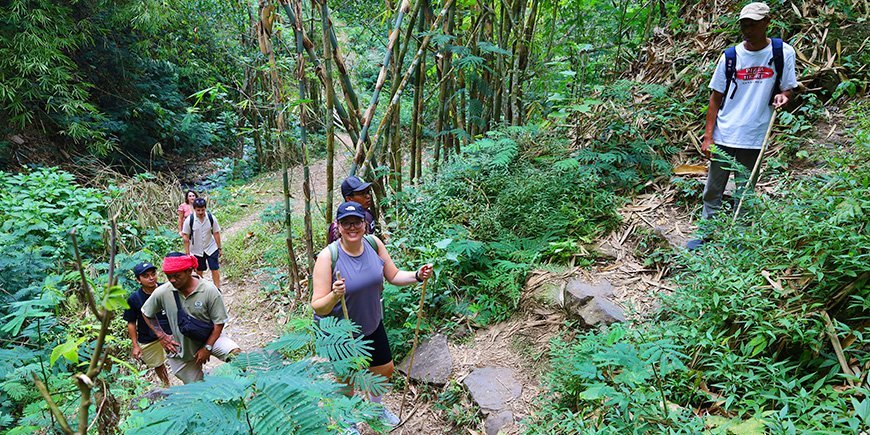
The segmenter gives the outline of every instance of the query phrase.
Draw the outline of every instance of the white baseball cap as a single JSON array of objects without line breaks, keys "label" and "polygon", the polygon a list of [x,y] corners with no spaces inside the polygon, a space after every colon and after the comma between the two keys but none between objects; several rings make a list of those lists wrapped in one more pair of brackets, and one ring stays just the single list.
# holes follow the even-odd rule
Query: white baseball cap
[{"label": "white baseball cap", "polygon": [[755,2],[747,5],[742,9],[739,16],[739,20],[748,19],[758,21],[768,17],[770,12],[770,8],[767,4],[760,2]]}]

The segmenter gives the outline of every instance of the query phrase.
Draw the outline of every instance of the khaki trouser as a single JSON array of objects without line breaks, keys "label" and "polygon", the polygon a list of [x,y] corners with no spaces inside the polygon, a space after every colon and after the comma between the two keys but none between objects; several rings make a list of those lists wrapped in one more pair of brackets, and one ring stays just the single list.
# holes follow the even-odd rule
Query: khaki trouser
[{"label": "khaki trouser", "polygon": [[[203,380],[204,374],[202,368],[202,364],[198,364],[193,360],[185,361],[179,358],[175,358],[169,357],[168,361],[170,369],[175,376],[185,384]],[[239,347],[233,340],[221,335],[213,345],[212,356],[216,357],[222,361],[226,361],[231,352]]]}]

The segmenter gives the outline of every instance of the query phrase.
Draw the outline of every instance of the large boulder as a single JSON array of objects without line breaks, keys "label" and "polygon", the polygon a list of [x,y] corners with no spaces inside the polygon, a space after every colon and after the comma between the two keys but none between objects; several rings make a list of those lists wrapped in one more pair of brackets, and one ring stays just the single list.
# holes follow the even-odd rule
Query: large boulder
[{"label": "large boulder", "polygon": [[608,299],[603,297],[594,297],[578,312],[579,316],[585,325],[592,327],[596,326],[607,325],[619,322],[623,322],[626,320],[622,309]]},{"label": "large boulder", "polygon": [[485,367],[475,369],[462,381],[468,389],[474,401],[484,412],[489,413],[500,411],[506,408],[507,404],[519,397],[522,392],[522,385],[516,379],[515,370],[511,368],[499,367]]},{"label": "large boulder", "polygon": [[613,302],[613,288],[610,282],[606,280],[591,282],[579,277],[575,277],[567,282],[564,293],[564,307],[569,314],[582,320],[585,325],[591,326],[607,325],[618,322],[624,322],[625,318],[622,308]]},{"label": "large boulder", "polygon": [[[453,361],[449,348],[446,336],[441,334],[437,334],[424,342],[418,347],[414,353],[413,367],[411,369],[410,377],[415,380],[421,382],[425,382],[440,386],[446,384],[451,374]],[[407,374],[408,366],[410,362],[410,354],[399,364],[398,368],[402,373]]]},{"label": "large boulder", "polygon": [[503,429],[514,424],[514,416],[512,412],[508,410],[501,410],[503,411],[490,413],[485,420],[484,427],[486,435],[496,435]]}]

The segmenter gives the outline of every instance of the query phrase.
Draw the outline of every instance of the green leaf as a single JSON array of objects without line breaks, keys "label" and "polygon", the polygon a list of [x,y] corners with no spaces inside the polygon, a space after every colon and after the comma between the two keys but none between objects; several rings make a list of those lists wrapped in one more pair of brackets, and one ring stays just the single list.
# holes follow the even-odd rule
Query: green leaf
[{"label": "green leaf", "polygon": [[754,435],[766,433],[764,421],[756,418],[751,418],[728,428],[729,432],[735,435]]},{"label": "green leaf", "polygon": [[86,339],[82,338],[74,342],[70,337],[66,342],[56,346],[52,351],[50,358],[50,365],[53,365],[62,356],[67,360],[73,363],[78,363],[79,360],[78,355],[78,351],[79,345]]},{"label": "green leaf", "polygon": [[434,246],[440,249],[445,249],[451,244],[453,240],[449,238],[446,238],[436,242]]},{"label": "green leaf", "polygon": [[129,308],[127,301],[127,293],[120,285],[115,285],[110,287],[105,291],[102,303],[102,305],[106,311],[112,311]]}]

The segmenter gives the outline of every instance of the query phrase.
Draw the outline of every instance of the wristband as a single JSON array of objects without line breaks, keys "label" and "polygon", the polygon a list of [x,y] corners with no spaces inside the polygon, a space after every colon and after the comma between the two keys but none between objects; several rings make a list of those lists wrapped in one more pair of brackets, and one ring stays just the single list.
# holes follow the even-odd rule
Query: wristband
[{"label": "wristband", "polygon": [[418,282],[423,282],[423,278],[422,280],[419,275],[419,270],[417,271],[415,271],[415,278],[417,281]]}]

